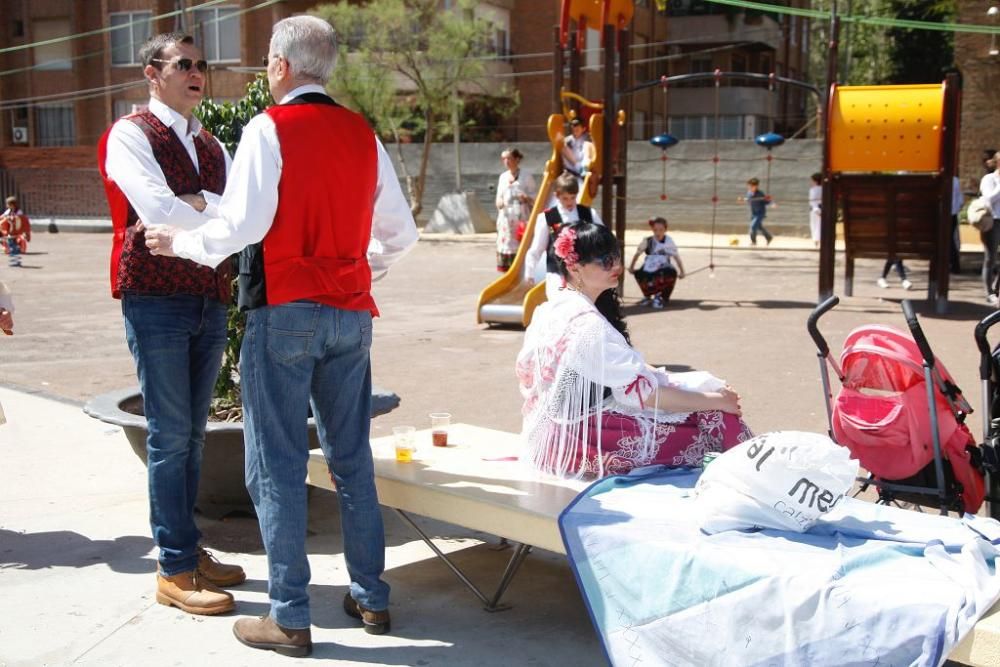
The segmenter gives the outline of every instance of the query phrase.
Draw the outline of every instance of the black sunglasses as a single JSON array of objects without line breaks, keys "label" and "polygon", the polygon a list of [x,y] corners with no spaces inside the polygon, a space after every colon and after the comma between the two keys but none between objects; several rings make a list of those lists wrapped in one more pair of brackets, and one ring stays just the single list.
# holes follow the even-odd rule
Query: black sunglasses
[{"label": "black sunglasses", "polygon": [[153,58],[151,62],[156,62],[174,65],[177,70],[185,72],[190,70],[192,66],[195,66],[200,73],[207,73],[208,65],[207,61],[203,60],[194,61],[189,58],[181,58],[174,60],[168,60]]},{"label": "black sunglasses", "polygon": [[595,258],[589,263],[598,264],[605,270],[609,271],[615,267],[620,262],[621,258],[619,253],[609,253]]}]

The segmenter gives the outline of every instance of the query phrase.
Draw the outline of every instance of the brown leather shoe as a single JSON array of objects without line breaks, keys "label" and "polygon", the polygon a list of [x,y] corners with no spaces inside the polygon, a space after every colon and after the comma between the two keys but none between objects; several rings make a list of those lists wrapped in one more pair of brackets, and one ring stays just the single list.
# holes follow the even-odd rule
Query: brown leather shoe
[{"label": "brown leather shoe", "polygon": [[213,615],[232,611],[235,606],[233,595],[218,588],[192,570],[170,576],[158,574],[156,600],[160,604],[177,607],[188,613],[202,615]]},{"label": "brown leather shoe", "polygon": [[267,650],[272,650],[282,655],[294,657],[304,657],[310,655],[312,651],[311,629],[288,629],[278,625],[270,616],[264,616],[257,618],[242,618],[236,621],[233,627],[234,636],[243,644],[252,648]]},{"label": "brown leather shoe", "polygon": [[198,559],[197,568],[200,575],[209,582],[220,587],[236,586],[243,583],[246,579],[246,575],[241,566],[224,564],[217,560],[212,553],[198,545],[197,550]]},{"label": "brown leather shoe", "polygon": [[344,599],[344,610],[350,616],[362,620],[365,632],[372,634],[383,634],[389,632],[391,626],[389,610],[375,611],[367,609],[361,605],[347,592]]}]

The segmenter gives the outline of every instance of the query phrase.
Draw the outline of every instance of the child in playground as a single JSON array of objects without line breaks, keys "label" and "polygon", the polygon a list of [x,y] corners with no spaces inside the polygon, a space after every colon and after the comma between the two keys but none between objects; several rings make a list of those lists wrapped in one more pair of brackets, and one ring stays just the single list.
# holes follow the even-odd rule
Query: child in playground
[{"label": "child in playground", "polygon": [[746,195],[740,199],[748,203],[750,210],[750,226],[749,233],[751,245],[756,246],[757,233],[763,234],[769,246],[774,236],[763,226],[767,206],[771,205],[772,201],[771,197],[759,189],[759,178],[750,178],[747,182],[748,189]]},{"label": "child in playground", "polygon": [[[666,218],[658,217],[649,221],[653,234],[645,238],[638,246],[629,267],[629,272],[633,274],[643,294],[643,299],[639,301],[640,306],[650,306],[656,309],[663,309],[669,300],[678,278],[684,278],[685,272],[676,244],[667,234],[668,224]],[[639,258],[644,252],[646,256],[641,267],[638,271],[635,266]]]},{"label": "child in playground", "polygon": [[822,174],[817,172],[811,175],[811,185],[808,192],[808,200],[810,211],[809,217],[810,231],[811,238],[817,248],[820,244],[821,220],[822,188]]},{"label": "child in playground", "polygon": [[575,118],[570,121],[570,136],[565,138],[562,151],[563,167],[566,171],[576,176],[581,185],[589,171],[592,163],[596,157],[596,149],[587,132],[584,123],[579,118]]},{"label": "child in playground", "polygon": [[541,213],[536,219],[531,243],[525,258],[525,275],[528,283],[533,285],[539,277],[541,267],[545,265],[546,295],[548,299],[554,298],[564,286],[563,278],[559,274],[556,258],[552,251],[552,245],[562,227],[571,223],[580,222],[594,223],[603,226],[604,224],[597,212],[590,207],[576,204],[579,191],[578,180],[571,174],[565,172],[556,179],[554,188],[557,204]]},{"label": "child in playground", "polygon": [[9,256],[9,264],[13,267],[21,266],[21,254],[26,251],[28,243],[31,239],[31,228],[29,218],[19,209],[17,198],[9,195],[6,199],[7,208],[0,216],[0,240],[3,244],[5,253]]},{"label": "child in playground", "polygon": [[903,289],[908,290],[912,288],[912,283],[907,277],[907,270],[903,263],[903,259],[897,259],[889,258],[885,262],[881,276],[877,281],[877,286],[884,289],[889,287],[887,279],[890,270],[894,267],[901,281],[901,285]]}]

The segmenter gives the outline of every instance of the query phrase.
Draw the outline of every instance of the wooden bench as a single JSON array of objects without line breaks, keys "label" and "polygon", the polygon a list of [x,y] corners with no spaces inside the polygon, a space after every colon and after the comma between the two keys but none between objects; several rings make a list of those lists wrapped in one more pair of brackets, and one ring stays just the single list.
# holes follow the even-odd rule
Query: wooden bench
[{"label": "wooden bench", "polygon": [[[392,508],[415,530],[434,552],[483,603],[488,611],[504,609],[500,598],[533,546],[562,554],[566,554],[558,525],[558,515],[587,486],[589,482],[542,478],[512,457],[517,455],[518,435],[464,424],[455,424],[450,428],[448,448],[432,447],[430,430],[416,432],[417,451],[411,463],[396,462],[391,436],[372,439],[376,485],[380,504]],[[492,595],[487,596],[438,548],[410,517],[411,513],[494,535],[518,543]],[[334,488],[323,453],[315,451],[310,455],[307,484],[330,490]]]},{"label": "wooden bench", "polygon": [[[380,503],[395,510],[484,605],[489,612],[510,608],[500,603],[503,594],[533,546],[566,555],[557,518],[574,498],[590,484],[585,481],[552,479],[538,476],[521,463],[509,459],[517,453],[518,435],[464,424],[452,425],[447,449],[432,447],[430,430],[416,432],[417,452],[412,463],[396,462],[391,436],[372,439],[375,468],[375,479]],[[434,544],[430,538],[410,517],[411,513],[498,536],[518,543],[492,595],[487,596]],[[974,629],[952,653],[949,659],[969,666],[1000,666],[1000,606],[999,602],[979,621]],[[310,454],[307,483],[316,487],[335,490],[322,452]]]}]

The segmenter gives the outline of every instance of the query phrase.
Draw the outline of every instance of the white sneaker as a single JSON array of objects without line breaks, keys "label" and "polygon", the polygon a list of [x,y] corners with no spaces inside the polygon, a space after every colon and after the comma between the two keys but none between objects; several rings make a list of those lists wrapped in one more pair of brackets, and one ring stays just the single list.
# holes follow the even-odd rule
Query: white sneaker
[{"label": "white sneaker", "polygon": [[664,304],[661,297],[658,296],[653,298],[652,303],[652,308],[657,309],[664,309]]},{"label": "white sneaker", "polygon": [[880,277],[877,281],[877,286],[883,289],[888,288],[888,283],[886,279],[882,277]]},{"label": "white sneaker", "polygon": [[988,304],[996,306],[1000,300],[996,294],[987,294],[986,300]]},{"label": "white sneaker", "polygon": [[903,279],[901,284],[904,290],[909,290],[911,289],[913,285],[911,281],[907,279]]},{"label": "white sneaker", "polygon": [[650,298],[646,297],[644,297],[638,301],[637,305],[641,307],[645,307],[651,305],[652,302]]}]

